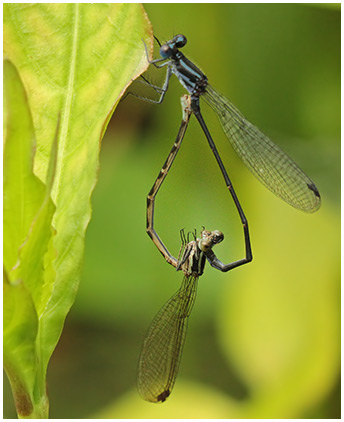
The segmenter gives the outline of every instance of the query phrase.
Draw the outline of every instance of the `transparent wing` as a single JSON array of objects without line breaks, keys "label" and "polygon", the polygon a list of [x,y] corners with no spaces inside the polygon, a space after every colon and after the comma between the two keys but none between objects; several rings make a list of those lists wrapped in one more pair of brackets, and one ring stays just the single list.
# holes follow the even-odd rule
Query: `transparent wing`
[{"label": "transparent wing", "polygon": [[137,379],[137,384],[138,390],[143,399],[152,402],[164,402],[171,392],[178,372],[182,351],[184,345],[187,328],[188,318],[191,312],[196,296],[198,277],[190,276],[184,276],[181,288],[178,291],[163,307],[155,317],[148,330],[144,340],[139,361]]},{"label": "transparent wing", "polygon": [[306,212],[315,212],[320,206],[321,202],[320,195],[315,185],[312,181],[297,165],[293,160],[276,145],[256,127],[249,122],[231,102],[208,85],[206,91],[202,96],[207,103],[211,106],[218,116],[224,131],[236,152],[244,163],[257,179],[276,195],[294,207]]}]

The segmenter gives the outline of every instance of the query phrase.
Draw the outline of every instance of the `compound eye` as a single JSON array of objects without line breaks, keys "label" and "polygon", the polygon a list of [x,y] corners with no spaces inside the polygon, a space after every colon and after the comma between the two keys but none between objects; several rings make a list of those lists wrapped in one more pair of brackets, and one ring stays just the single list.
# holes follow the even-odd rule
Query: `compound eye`
[{"label": "compound eye", "polygon": [[187,40],[185,36],[181,34],[174,37],[175,45],[177,48],[181,48],[185,46],[187,42]]},{"label": "compound eye", "polygon": [[213,240],[214,244],[215,244],[219,243],[223,241],[224,237],[223,233],[217,230],[216,230],[212,233],[214,233]]},{"label": "compound eye", "polygon": [[161,46],[160,51],[160,56],[165,59],[170,57],[172,53],[172,51],[169,45],[165,44]]}]

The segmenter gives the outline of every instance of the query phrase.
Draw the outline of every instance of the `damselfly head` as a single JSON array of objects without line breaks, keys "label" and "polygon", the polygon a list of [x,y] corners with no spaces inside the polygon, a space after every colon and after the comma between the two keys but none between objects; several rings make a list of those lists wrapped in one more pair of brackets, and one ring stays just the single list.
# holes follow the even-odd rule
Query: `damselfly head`
[{"label": "damselfly head", "polygon": [[167,44],[162,45],[160,49],[160,56],[165,59],[170,58],[173,52],[173,47],[172,49],[168,42]]},{"label": "damselfly head", "polygon": [[212,232],[212,240],[214,244],[215,244],[219,243],[223,241],[224,237],[223,233],[220,231],[216,230]]},{"label": "damselfly head", "polygon": [[175,36],[174,36],[172,40],[171,39],[171,43],[174,43],[176,47],[177,48],[181,48],[185,46],[187,42],[187,38],[184,35],[180,34]]},{"label": "damselfly head", "polygon": [[166,59],[172,56],[173,53],[177,51],[177,49],[184,47],[186,45],[187,41],[186,36],[180,34],[173,37],[172,40],[169,41],[160,47],[160,54],[162,58]]},{"label": "damselfly head", "polygon": [[202,230],[201,234],[201,238],[199,241],[198,245],[200,250],[204,252],[206,252],[211,249],[214,245],[220,243],[224,238],[224,236],[222,232],[217,230],[213,231]]}]

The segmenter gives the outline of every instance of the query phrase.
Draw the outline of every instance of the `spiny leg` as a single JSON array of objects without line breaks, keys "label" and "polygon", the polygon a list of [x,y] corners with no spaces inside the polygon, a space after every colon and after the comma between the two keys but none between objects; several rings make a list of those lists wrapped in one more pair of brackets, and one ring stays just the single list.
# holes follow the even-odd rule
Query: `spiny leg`
[{"label": "spiny leg", "polygon": [[178,254],[178,258],[177,259],[179,264],[181,261],[181,257],[183,256],[184,252],[187,242],[187,241],[184,228],[183,227],[180,231],[181,242],[181,246]]},{"label": "spiny leg", "polygon": [[[142,38],[144,46],[147,60],[149,64],[153,64],[157,68],[161,68],[167,66],[166,76],[162,87],[157,86],[150,83],[144,76],[140,75],[147,85],[148,85],[156,92],[160,95],[159,99],[155,100],[135,93],[130,91],[126,92],[122,99],[122,102],[128,95],[132,95],[135,97],[145,101],[157,104],[161,104],[162,103],[169,86],[169,81],[172,74],[172,70],[170,60],[166,61],[165,57],[153,60],[150,60],[149,55],[148,48],[146,44]],[[158,39],[154,36],[159,45],[161,45]],[[157,64],[161,62],[165,63]]]},{"label": "spiny leg", "polygon": [[147,85],[151,88],[157,93],[159,94],[159,98],[156,100],[137,94],[136,93],[131,91],[127,91],[121,100],[122,102],[129,95],[131,95],[141,100],[152,103],[157,104],[161,104],[163,101],[165,96],[168,89],[170,77],[171,77],[172,73],[171,67],[170,66],[167,68],[165,80],[163,86],[161,87],[151,84],[146,78],[141,75],[142,80],[145,82],[139,81]]},{"label": "spiny leg", "polygon": [[[161,68],[165,66],[167,66],[167,68],[165,80],[163,86],[160,88],[161,92],[160,96],[158,100],[154,100],[146,98],[144,99],[146,100],[153,103],[161,104],[164,98],[167,91],[169,85],[169,81],[172,74],[172,69],[171,65],[170,60],[166,61],[166,58],[159,58],[154,60],[150,60],[149,56],[148,49],[143,39],[146,55],[146,57],[149,64],[153,64],[156,68]],[[160,46],[160,43],[155,36],[158,43],[159,43]],[[165,62],[164,63],[158,64],[156,64],[161,62]],[[158,87],[153,87],[156,88]]]}]

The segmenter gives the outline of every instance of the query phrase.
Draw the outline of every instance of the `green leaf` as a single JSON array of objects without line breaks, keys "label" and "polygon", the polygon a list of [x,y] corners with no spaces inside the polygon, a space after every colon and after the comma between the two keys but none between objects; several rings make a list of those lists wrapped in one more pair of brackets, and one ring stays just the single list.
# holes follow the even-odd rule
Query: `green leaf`
[{"label": "green leaf", "polygon": [[37,344],[38,320],[44,307],[41,300],[43,291],[47,292],[54,279],[54,271],[47,273],[52,276],[48,284],[44,270],[45,255],[53,233],[51,225],[55,207],[50,197],[54,170],[54,154],[51,160],[48,188],[33,173],[33,157],[35,146],[33,126],[24,88],[16,69],[10,61],[5,60],[4,67],[6,124],[5,129],[6,135],[4,149],[4,247],[7,258],[4,262],[6,280],[4,294],[5,303],[4,318],[4,342],[5,368],[13,389],[18,415],[26,417],[30,415],[41,416],[47,415],[47,405],[44,367],[42,368],[40,345]]},{"label": "green leaf", "polygon": [[[4,39],[5,55],[17,68],[26,91],[36,139],[33,175],[32,164],[34,137],[27,104],[19,106],[12,100],[5,109],[9,116],[16,115],[16,119],[9,119],[7,143],[12,152],[3,153],[11,175],[6,178],[6,232],[5,239],[9,246],[4,263],[11,280],[22,280],[30,294],[39,318],[38,333],[36,339],[36,352],[38,356],[37,371],[34,389],[35,402],[39,403],[43,395],[45,374],[49,360],[60,336],[66,316],[74,301],[80,278],[84,248],[85,232],[91,216],[90,198],[97,180],[100,142],[117,103],[130,82],[147,68],[147,60],[142,40],[151,45],[152,28],[140,4],[5,4],[4,9]],[[60,116],[57,145],[53,145],[58,116]],[[23,152],[14,147],[12,138],[21,143]],[[15,175],[14,171],[20,165],[20,174]],[[52,227],[49,222],[53,214]]]},{"label": "green leaf", "polygon": [[23,283],[20,281],[15,285],[10,284],[6,278],[6,272],[4,275],[4,327],[3,336],[4,366],[11,385],[17,411],[18,415],[27,416],[33,412],[33,387],[35,383],[36,362],[37,358],[35,347],[35,343],[38,327],[38,320],[35,308],[30,294]]},{"label": "green leaf", "polygon": [[4,246],[4,266],[10,277],[14,266],[18,263],[18,250],[25,240],[34,217],[38,212],[45,195],[45,186],[33,173],[33,157],[35,146],[33,126],[25,92],[15,68],[9,61],[5,61],[4,66],[5,81],[4,88],[4,107],[6,111],[6,124],[5,128],[6,136],[4,148]]},{"label": "green leaf", "polygon": [[[137,4],[8,4],[4,5],[4,53],[15,65],[18,69],[27,92],[33,117],[37,143],[37,150],[35,160],[35,172],[43,181],[46,174],[52,140],[54,136],[57,114],[61,112],[61,134],[59,144],[59,173],[55,188],[55,197],[59,195],[60,178],[74,176],[72,181],[76,183],[75,169],[80,171],[81,165],[94,157],[87,155],[89,148],[96,143],[98,147],[109,120],[120,97],[131,82],[148,67],[142,38],[151,46],[152,29],[142,6]],[[69,165],[77,165],[70,176],[69,169],[61,170],[62,159],[72,151],[75,162]],[[90,161],[83,171],[89,179],[92,168]],[[70,182],[70,191],[75,192]]]}]

